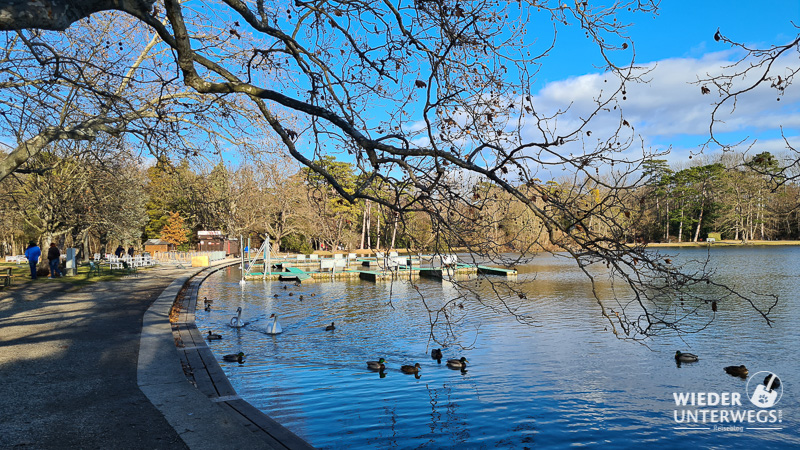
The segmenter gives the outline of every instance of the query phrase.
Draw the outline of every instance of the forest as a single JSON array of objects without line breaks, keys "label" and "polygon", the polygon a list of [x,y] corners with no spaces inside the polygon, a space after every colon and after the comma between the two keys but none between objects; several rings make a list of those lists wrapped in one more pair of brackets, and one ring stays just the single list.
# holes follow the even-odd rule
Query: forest
[{"label": "forest", "polygon": [[[366,199],[351,203],[341,198],[321,177],[278,156],[268,162],[246,162],[230,168],[220,161],[201,166],[185,159],[179,162],[143,160],[134,152],[121,149],[119,142],[112,153],[93,146],[92,151],[78,152],[73,148],[39,154],[35,163],[48,170],[21,172],[2,181],[3,196],[0,217],[1,251],[5,254],[20,253],[29,240],[75,246],[88,253],[112,251],[118,244],[140,246],[146,239],[161,238],[174,243],[181,250],[196,249],[198,230],[220,230],[234,239],[240,236],[259,242],[269,235],[275,252],[309,252],[320,249],[366,249],[409,248],[419,252],[466,248],[478,252],[532,252],[557,249],[566,244],[561,235],[549,233],[522,202],[485,180],[465,178],[452,174],[451,189],[466,200],[441,213],[397,212]],[[724,240],[788,240],[800,238],[799,192],[793,176],[780,173],[780,160],[766,151],[755,155],[723,154],[717,158],[699,158],[682,168],[669,165],[665,159],[651,159],[643,165],[641,185],[624,198],[600,186],[557,179],[518,187],[566,229],[582,231],[626,243],[703,241],[711,233],[719,233]],[[358,182],[353,165],[328,157],[318,163],[337,175],[348,190]],[[453,233],[445,234],[437,231],[437,216],[445,217]],[[168,227],[170,221],[179,220],[177,232]],[[386,198],[388,202],[403,202],[402,198]],[[399,194],[412,199],[414,191]],[[372,195],[379,197],[387,195],[377,190]],[[607,227],[608,222],[621,225],[615,228]]]}]

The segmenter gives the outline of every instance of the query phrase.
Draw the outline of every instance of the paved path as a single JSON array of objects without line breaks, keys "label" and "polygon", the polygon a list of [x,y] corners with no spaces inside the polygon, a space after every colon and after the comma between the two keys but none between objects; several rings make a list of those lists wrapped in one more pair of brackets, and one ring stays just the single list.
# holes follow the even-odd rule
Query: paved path
[{"label": "paved path", "polygon": [[[198,270],[158,267],[112,282],[101,282],[79,289],[57,282],[44,282],[16,286],[0,291],[0,448],[172,449],[193,448],[268,448],[223,411],[189,384],[181,372],[171,369],[178,356],[168,332],[166,342],[151,339],[153,312],[148,313],[143,334],[143,318],[153,302],[172,284],[172,292]],[[145,355],[149,347],[156,345],[171,364],[160,364],[160,360],[145,361],[143,372],[140,357],[140,341]],[[141,389],[164,399],[154,406]],[[155,320],[162,327],[165,314]]]}]

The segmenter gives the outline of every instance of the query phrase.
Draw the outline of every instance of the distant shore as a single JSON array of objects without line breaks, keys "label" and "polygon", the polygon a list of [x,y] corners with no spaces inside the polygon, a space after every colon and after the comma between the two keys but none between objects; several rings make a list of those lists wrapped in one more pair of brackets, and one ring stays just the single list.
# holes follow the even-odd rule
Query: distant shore
[{"label": "distant shore", "polygon": [[646,247],[694,247],[721,246],[725,247],[730,246],[744,247],[749,246],[791,246],[800,245],[800,240],[778,240],[774,241],[760,240],[755,240],[747,241],[744,243],[740,240],[721,240],[710,243],[706,242],[688,242],[652,243],[648,243]]}]

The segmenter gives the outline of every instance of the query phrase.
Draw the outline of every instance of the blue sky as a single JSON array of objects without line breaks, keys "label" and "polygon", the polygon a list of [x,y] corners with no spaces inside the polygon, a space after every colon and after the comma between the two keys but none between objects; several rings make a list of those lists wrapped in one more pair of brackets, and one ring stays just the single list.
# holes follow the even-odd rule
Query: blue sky
[{"label": "blue sky", "polygon": [[[789,43],[800,31],[792,23],[800,24],[800,0],[754,2],[736,1],[687,1],[663,0],[657,14],[639,13],[621,15],[618,20],[630,23],[628,34],[634,44],[637,64],[652,70],[649,83],[628,86],[627,100],[621,103],[627,121],[632,124],[634,137],[646,149],[659,150],[672,149],[667,159],[674,164],[688,164],[690,154],[698,161],[696,153],[709,136],[708,129],[714,95],[702,95],[698,84],[691,84],[707,73],[716,74],[741,56],[728,45],[714,40],[714,34],[718,28],[729,38],[758,47]],[[604,75],[599,68],[597,48],[588,41],[578,26],[560,27],[555,50],[546,59],[533,84],[534,102],[539,112],[554,111],[572,103],[571,111],[558,121],[566,126],[593,106],[593,98],[603,87]],[[746,138],[748,144],[756,142],[751,152],[767,150],[779,155],[786,149],[780,135],[781,128],[792,144],[800,145],[800,93],[789,88],[778,103],[774,90],[762,89],[742,98],[734,115],[728,116],[719,136],[732,143]],[[597,117],[592,126],[592,139],[608,136],[619,124],[619,116]],[[548,23],[527,24],[532,37],[548,42]],[[789,64],[799,68],[798,54],[794,53],[786,64],[776,66],[774,74],[784,72]],[[337,154],[338,158],[347,159],[347,154]],[[617,53],[624,57],[630,51]],[[715,154],[713,148],[705,154]]]},{"label": "blue sky", "polygon": [[[740,1],[716,2],[665,1],[661,3],[658,15],[635,14],[628,33],[635,45],[637,64],[653,69],[650,83],[629,88],[628,100],[622,104],[627,118],[646,147],[665,149],[671,146],[670,163],[688,163],[689,152],[696,152],[707,139],[711,108],[715,95],[701,95],[700,86],[691,83],[707,73],[718,73],[722,67],[730,64],[741,55],[726,44],[715,41],[713,37],[717,29],[730,38],[757,47],[789,43],[799,32],[792,22],[800,26],[800,1],[772,1],[757,3]],[[582,103],[588,108],[592,93],[602,87],[603,74],[591,64],[596,62],[596,51],[575,26],[575,33],[560,31],[556,50],[547,61],[537,77],[538,101],[553,108],[568,101],[574,102],[576,115],[580,113]],[[780,124],[791,143],[800,145],[800,106],[800,96],[789,88],[778,102],[774,90],[762,89],[742,98],[734,114],[728,117],[722,136],[728,143],[748,138],[748,143],[755,142],[754,150],[763,149],[778,154],[786,148],[780,137]],[[798,56],[795,52],[784,65],[775,65],[774,74],[784,73],[788,64],[798,67]],[[605,124],[600,119],[595,127],[615,126],[612,120]]]}]

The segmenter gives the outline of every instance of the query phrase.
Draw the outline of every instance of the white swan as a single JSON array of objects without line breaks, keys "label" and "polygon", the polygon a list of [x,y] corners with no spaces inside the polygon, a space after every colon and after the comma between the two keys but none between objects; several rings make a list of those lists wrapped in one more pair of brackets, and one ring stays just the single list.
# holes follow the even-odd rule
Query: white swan
[{"label": "white swan", "polygon": [[237,316],[232,317],[230,321],[230,326],[236,328],[240,328],[245,326],[250,322],[244,322],[241,320],[242,308],[238,306],[237,311]]},{"label": "white swan", "polygon": [[271,326],[267,331],[267,334],[274,335],[274,334],[278,334],[282,332],[282,329],[280,325],[277,320],[277,316],[275,314],[271,314],[270,317],[273,318],[273,322]]}]

